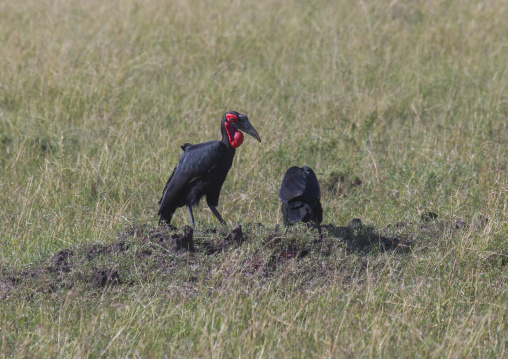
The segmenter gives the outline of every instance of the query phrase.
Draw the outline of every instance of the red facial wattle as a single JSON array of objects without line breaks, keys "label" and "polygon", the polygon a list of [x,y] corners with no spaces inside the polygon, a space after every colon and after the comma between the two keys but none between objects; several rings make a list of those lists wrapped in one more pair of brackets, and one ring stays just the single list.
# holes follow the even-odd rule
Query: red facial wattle
[{"label": "red facial wattle", "polygon": [[238,122],[238,117],[234,114],[229,113],[227,114],[226,115],[226,121],[229,123],[234,123]]},{"label": "red facial wattle", "polygon": [[237,130],[232,126],[230,122],[226,121],[225,123],[225,127],[228,135],[229,141],[232,147],[236,149],[237,148],[243,143],[244,137],[242,132]]}]

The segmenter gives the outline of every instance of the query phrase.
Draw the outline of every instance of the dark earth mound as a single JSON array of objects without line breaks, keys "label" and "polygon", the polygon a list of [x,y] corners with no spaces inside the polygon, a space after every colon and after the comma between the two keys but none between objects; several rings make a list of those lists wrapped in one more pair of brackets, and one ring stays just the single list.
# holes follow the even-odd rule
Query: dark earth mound
[{"label": "dark earth mound", "polygon": [[97,287],[103,287],[109,284],[109,285],[120,284],[120,278],[118,272],[115,270],[99,270],[101,271],[96,271],[92,276],[90,280],[90,282],[94,284]]},{"label": "dark earth mound", "polygon": [[304,225],[293,226],[285,236],[278,226],[268,227],[258,224],[238,225],[232,229],[222,228],[205,228],[196,230],[186,225],[180,232],[173,226],[152,227],[145,225],[132,226],[118,235],[112,243],[104,244],[90,243],[62,250],[40,263],[36,263],[23,270],[3,268],[0,273],[0,298],[8,298],[13,292],[24,293],[26,298],[30,298],[36,293],[51,293],[64,289],[93,290],[151,282],[179,283],[187,288],[212,281],[218,285],[231,276],[241,276],[246,279],[253,279],[260,283],[272,280],[289,280],[296,279],[308,283],[325,283],[343,270],[345,279],[363,273],[367,261],[388,252],[395,256],[401,256],[413,250],[414,245],[428,238],[441,238],[443,234],[461,231],[470,228],[462,222],[438,221],[436,215],[425,214],[418,223],[399,222],[382,230],[363,225],[361,219],[353,219],[347,226],[323,225],[323,236],[319,237],[316,230],[310,230]]}]

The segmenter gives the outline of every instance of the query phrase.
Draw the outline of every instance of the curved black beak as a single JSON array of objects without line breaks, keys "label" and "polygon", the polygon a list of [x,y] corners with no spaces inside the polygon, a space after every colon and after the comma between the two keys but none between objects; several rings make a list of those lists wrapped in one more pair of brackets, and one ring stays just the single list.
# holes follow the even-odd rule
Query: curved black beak
[{"label": "curved black beak", "polygon": [[247,116],[243,114],[239,114],[237,122],[232,124],[233,127],[248,134],[253,137],[261,143],[261,139],[259,135],[255,129],[251,124],[249,121]]}]

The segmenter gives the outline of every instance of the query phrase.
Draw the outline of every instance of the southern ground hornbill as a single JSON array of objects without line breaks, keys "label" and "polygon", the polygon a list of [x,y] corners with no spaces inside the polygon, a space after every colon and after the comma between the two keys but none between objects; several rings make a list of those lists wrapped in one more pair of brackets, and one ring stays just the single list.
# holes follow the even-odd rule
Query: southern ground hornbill
[{"label": "southern ground hornbill", "polygon": [[195,225],[192,208],[199,204],[200,199],[204,196],[211,211],[217,218],[222,225],[226,223],[216,208],[222,186],[231,167],[236,149],[242,144],[244,137],[241,131],[245,132],[261,142],[260,136],[250,123],[247,116],[231,110],[223,116],[221,124],[222,139],[193,145],[186,142],[181,148],[184,152],[168,180],[163,191],[159,209],[159,225],[163,222],[169,224],[176,209],[185,205],[191,224]]},{"label": "southern ground hornbill", "polygon": [[313,221],[317,227],[321,236],[321,224],[323,217],[323,210],[320,201],[320,187],[316,175],[310,167],[305,166],[301,168],[295,166],[288,169],[284,176],[280,189],[279,196],[282,202],[281,210],[283,215],[284,225],[286,229],[290,225],[301,221],[307,223]]}]

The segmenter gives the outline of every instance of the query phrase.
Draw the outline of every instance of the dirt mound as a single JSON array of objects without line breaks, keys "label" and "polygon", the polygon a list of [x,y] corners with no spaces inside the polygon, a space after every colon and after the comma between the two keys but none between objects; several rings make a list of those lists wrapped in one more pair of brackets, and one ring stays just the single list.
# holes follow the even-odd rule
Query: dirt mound
[{"label": "dirt mound", "polygon": [[178,283],[188,289],[212,280],[216,287],[225,279],[237,276],[264,281],[288,277],[310,283],[322,283],[335,276],[339,268],[337,264],[351,262],[348,270],[360,275],[365,262],[388,250],[396,255],[407,253],[422,236],[440,238],[444,231],[459,231],[468,227],[459,221],[439,222],[436,217],[430,221],[422,218],[421,222],[415,223],[399,222],[380,230],[364,225],[360,219],[353,219],[347,226],[323,225],[323,234],[320,238],[316,230],[310,230],[304,225],[294,225],[285,235],[278,226],[268,227],[258,224],[238,225],[232,229],[224,227],[195,230],[187,225],[180,231],[171,226],[151,227],[144,225],[131,226],[121,233],[109,244],[86,244],[62,250],[42,262],[31,265],[28,269],[18,270],[4,268],[0,274],[0,298],[5,298],[15,292],[26,292],[27,298],[38,292],[51,293],[62,289],[95,290],[155,281],[166,281],[173,284]]},{"label": "dirt mound", "polygon": [[150,236],[150,240],[156,240],[162,245],[174,252],[180,252],[184,251],[193,252],[195,251],[193,236],[194,230],[189,226],[185,226],[182,233],[175,233],[168,236],[164,233],[158,232],[154,233]]},{"label": "dirt mound", "polygon": [[73,251],[70,249],[66,249],[59,252],[52,257],[51,261],[52,265],[47,268],[51,272],[69,272],[71,269],[69,263],[70,258],[73,254]]},{"label": "dirt mound", "polygon": [[91,277],[90,282],[95,286],[99,288],[104,287],[107,285],[112,285],[119,284],[121,283],[120,278],[118,271],[114,270],[101,270],[93,273]]},{"label": "dirt mound", "polygon": [[92,260],[99,255],[104,254],[111,254],[120,253],[124,252],[129,249],[129,246],[122,240],[108,245],[103,245],[93,244],[88,246],[86,252],[86,257],[88,260]]}]

